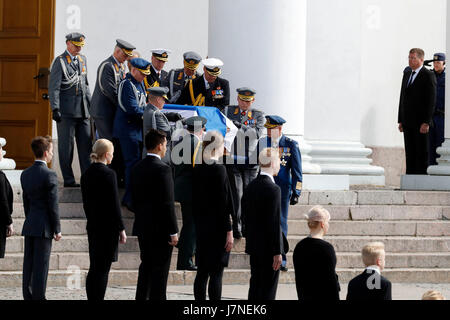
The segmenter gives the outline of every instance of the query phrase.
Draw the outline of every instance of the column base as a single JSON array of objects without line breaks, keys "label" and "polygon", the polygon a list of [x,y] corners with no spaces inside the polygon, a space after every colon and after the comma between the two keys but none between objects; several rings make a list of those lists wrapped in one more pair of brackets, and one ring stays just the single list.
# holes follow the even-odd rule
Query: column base
[{"label": "column base", "polygon": [[[15,161],[11,159],[5,158],[3,158],[0,162],[0,170],[11,170],[15,169],[16,165]],[[0,144],[2,148],[6,145],[6,139],[1,137],[0,138]],[[0,151],[2,152],[3,157],[4,157],[6,153],[5,150]]]},{"label": "column base", "polygon": [[310,145],[305,141],[304,136],[288,135],[286,135],[290,138],[298,142],[301,153],[302,161],[302,173],[305,174],[319,174],[321,173],[321,169],[319,165],[311,163],[312,157],[308,154],[310,153],[312,149],[311,145]]},{"label": "column base", "polygon": [[450,176],[442,176],[432,175],[434,176],[426,175],[403,175],[401,178],[401,190],[412,190],[435,191],[450,191]]},{"label": "column base", "polygon": [[311,174],[303,174],[303,190],[312,191],[348,191],[350,186],[350,180],[349,175],[333,175]]},{"label": "column base", "polygon": [[[446,139],[442,145],[442,146],[437,149],[437,152],[440,156],[437,161],[439,165],[435,166],[430,166],[427,170],[428,174],[432,175],[441,176],[450,176],[450,143],[450,139]],[[450,179],[450,177],[446,178]]]}]

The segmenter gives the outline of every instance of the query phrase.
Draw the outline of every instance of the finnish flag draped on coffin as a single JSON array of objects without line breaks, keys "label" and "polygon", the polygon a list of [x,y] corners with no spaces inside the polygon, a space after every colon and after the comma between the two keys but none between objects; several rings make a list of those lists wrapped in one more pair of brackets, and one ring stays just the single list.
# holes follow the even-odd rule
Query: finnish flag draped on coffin
[{"label": "finnish flag draped on coffin", "polygon": [[217,108],[213,107],[193,106],[178,105],[172,104],[166,104],[161,112],[175,112],[180,114],[184,119],[194,116],[199,116],[203,117],[207,119],[206,127],[206,131],[212,131],[212,130],[220,132],[224,137],[224,141],[225,147],[227,151],[231,151],[231,147],[234,140],[239,129],[221,112]]}]

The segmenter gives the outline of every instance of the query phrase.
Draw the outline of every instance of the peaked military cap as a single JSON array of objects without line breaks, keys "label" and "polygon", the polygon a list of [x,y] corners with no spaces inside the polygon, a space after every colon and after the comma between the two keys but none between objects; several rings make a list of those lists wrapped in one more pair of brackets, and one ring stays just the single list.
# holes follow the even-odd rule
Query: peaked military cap
[{"label": "peaked military cap", "polygon": [[201,128],[205,128],[206,122],[207,124],[207,119],[203,117],[199,116],[194,116],[185,120],[185,122],[189,131],[193,131],[196,129],[200,128],[200,124],[201,126]]},{"label": "peaked military cap", "polygon": [[241,87],[243,88],[239,88],[236,90],[238,94],[239,99],[243,100],[244,101],[253,101],[255,96],[256,92],[254,89],[246,87]]},{"label": "peaked military cap", "polygon": [[131,65],[136,68],[145,75],[149,75],[150,73],[150,69],[151,63],[148,61],[142,58],[134,58],[130,60]]},{"label": "peaked military cap", "polygon": [[169,100],[167,96],[168,91],[169,93],[169,88],[165,87],[151,87],[147,89],[147,91],[150,95],[155,96],[160,96],[166,99],[167,100]]},{"label": "peaked military cap", "polygon": [[220,59],[214,58],[208,58],[202,60],[202,63],[205,67],[207,72],[212,76],[219,76],[222,72],[221,68],[224,64],[223,63]]},{"label": "peaked military cap", "polygon": [[281,126],[285,123],[286,123],[286,120],[285,120],[281,117],[273,115],[269,115],[267,116],[266,117],[266,122],[264,126],[269,129],[271,129]]},{"label": "peaked military cap", "polygon": [[75,46],[82,47],[84,46],[85,42],[85,37],[83,34],[76,32],[72,32],[74,33],[67,34],[66,37],[66,41],[68,41],[75,45]]},{"label": "peaked military cap", "polygon": [[158,48],[160,49],[155,49],[151,50],[153,56],[159,60],[166,62],[168,61],[168,57],[171,52],[170,50],[166,49]]},{"label": "peaked military cap", "polygon": [[124,53],[128,56],[133,56],[133,55],[132,51],[137,48],[128,42],[120,39],[117,39],[116,42],[118,47],[122,49]]},{"label": "peaked military cap", "polygon": [[195,52],[189,51],[190,52],[186,52],[183,54],[184,62],[185,67],[191,70],[195,70],[198,68],[199,64],[202,59],[200,55],[199,54]]},{"label": "peaked military cap", "polygon": [[433,59],[435,61],[444,61],[446,60],[446,56],[445,53],[435,53]]}]

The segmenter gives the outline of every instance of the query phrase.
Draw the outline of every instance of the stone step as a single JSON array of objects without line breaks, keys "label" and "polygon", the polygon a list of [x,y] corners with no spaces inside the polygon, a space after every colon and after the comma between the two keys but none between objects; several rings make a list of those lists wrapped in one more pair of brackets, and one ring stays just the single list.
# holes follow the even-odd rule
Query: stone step
[{"label": "stone step", "polygon": [[[450,269],[385,269],[382,274],[393,283],[450,283]],[[47,284],[48,287],[57,287],[66,286],[70,288],[79,287],[84,288],[87,270],[74,270],[72,271],[50,271]],[[109,278],[108,286],[136,286],[137,282],[138,270],[111,270]],[[226,269],[224,273],[223,280],[223,285],[240,284],[248,284],[250,277],[250,270]],[[168,285],[193,285],[196,276],[196,272],[181,271],[170,271],[168,281]],[[0,287],[6,288],[19,287],[22,285],[22,272],[0,272]],[[340,284],[343,286],[364,270],[360,268],[358,269],[337,269]],[[288,284],[295,283],[295,273],[292,269],[287,272],[280,273],[279,283]]]},{"label": "stone step", "polygon": [[[373,241],[380,241],[384,243],[386,247],[386,251],[391,253],[404,252],[448,252],[450,248],[450,237],[419,237],[397,236],[327,236],[326,240],[332,244],[337,252],[360,252],[364,244]],[[86,236],[63,236],[62,240],[53,243],[52,252],[88,252],[88,242]],[[6,253],[14,253],[23,252],[24,241],[23,237],[17,236],[13,236],[7,240],[6,249]],[[138,242],[136,237],[129,237],[126,244],[119,246],[121,252],[139,252]],[[288,236],[290,251],[293,251],[297,243],[305,237],[303,236]],[[244,252],[245,248],[245,239],[235,241],[233,252]]]},{"label": "stone step", "polygon": [[[331,220],[330,227],[328,235],[332,236],[357,235],[386,236],[450,236],[450,221],[341,221]],[[66,219],[62,218],[61,223],[62,235],[86,235],[86,219]],[[300,235],[305,236],[309,234],[309,230],[305,221],[299,220],[289,220],[288,225],[289,235]],[[24,218],[14,218],[14,229],[16,234],[20,235],[24,222]],[[123,219],[127,234],[131,235],[134,218],[125,218]],[[178,224],[180,231],[182,226],[182,220],[178,220]]]},{"label": "stone step", "polygon": [[[439,268],[450,268],[450,253],[413,253],[409,254],[395,253],[388,253],[386,256],[386,268],[394,269],[403,268],[428,268],[432,269]],[[72,269],[74,265],[81,269],[89,269],[89,254],[87,253],[52,253],[50,263],[50,270],[65,270]],[[140,263],[140,254],[137,252],[124,252],[119,254],[119,260],[112,264],[112,269],[119,270],[138,270]],[[337,253],[337,268],[364,268],[360,253],[346,252],[348,253]],[[23,262],[23,253],[16,253],[14,254],[7,254],[4,259],[0,259],[0,271],[18,271],[22,270]],[[229,269],[249,269],[249,255],[242,253],[238,253],[232,252],[229,264]],[[175,248],[171,261],[171,270],[176,270],[177,256],[177,251]],[[288,253],[288,267],[293,269],[292,253]]]},{"label": "stone step", "polygon": [[[329,206],[324,206],[330,213],[332,220],[351,220],[355,221],[376,220],[376,221],[385,220],[446,220],[450,221],[450,206],[430,206],[408,205],[356,205],[352,206],[344,205],[335,205]],[[59,203],[60,218],[85,218],[85,215],[82,203]],[[314,205],[296,205],[289,208],[289,219],[294,220],[305,220],[304,216]],[[25,217],[22,203],[14,203],[13,210],[13,218],[23,218]],[[122,216],[125,218],[133,218],[135,214],[122,207]],[[179,203],[175,203],[175,210],[178,218],[181,219],[181,209]]]},{"label": "stone step", "polygon": [[[450,206],[450,192],[430,191],[409,191],[387,190],[352,190],[350,191],[303,191],[299,200],[299,204],[322,205],[412,205],[423,205],[446,206]],[[59,190],[59,202],[64,203],[74,203],[81,202],[81,193],[80,188],[61,188]],[[22,202],[22,191],[20,187],[14,187],[14,202]],[[119,190],[121,195],[124,190]]]}]

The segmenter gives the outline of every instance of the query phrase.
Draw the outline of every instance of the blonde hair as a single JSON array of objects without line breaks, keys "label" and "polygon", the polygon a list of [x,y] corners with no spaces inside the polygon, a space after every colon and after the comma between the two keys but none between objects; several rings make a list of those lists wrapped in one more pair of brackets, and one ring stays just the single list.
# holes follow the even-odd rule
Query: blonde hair
[{"label": "blonde hair", "polygon": [[315,206],[309,210],[309,212],[304,216],[307,220],[308,226],[310,229],[316,229],[320,224],[320,222],[325,222],[330,220],[331,218],[330,213],[323,207],[319,205]]},{"label": "blonde hair", "polygon": [[98,139],[94,144],[92,148],[92,152],[90,156],[91,161],[93,162],[97,161],[103,157],[107,152],[112,152],[114,148],[112,142],[106,139]]},{"label": "blonde hair", "polygon": [[362,250],[362,258],[363,262],[366,266],[375,265],[376,265],[377,259],[379,259],[384,253],[385,255],[385,248],[384,243],[380,242],[373,242],[365,245]]},{"label": "blonde hair", "polygon": [[279,158],[279,153],[278,149],[274,148],[265,148],[260,153],[258,158],[260,167],[263,168],[270,168],[272,164],[275,159]]},{"label": "blonde hair", "polygon": [[445,300],[445,297],[439,292],[434,290],[430,290],[426,292],[425,292],[422,297],[422,300]]}]

